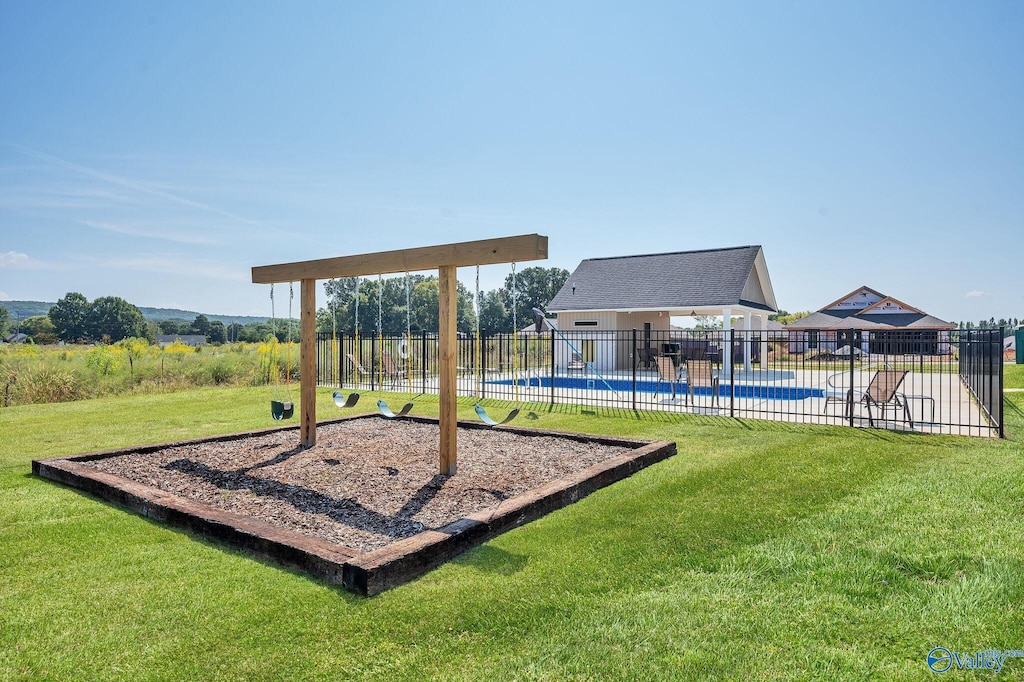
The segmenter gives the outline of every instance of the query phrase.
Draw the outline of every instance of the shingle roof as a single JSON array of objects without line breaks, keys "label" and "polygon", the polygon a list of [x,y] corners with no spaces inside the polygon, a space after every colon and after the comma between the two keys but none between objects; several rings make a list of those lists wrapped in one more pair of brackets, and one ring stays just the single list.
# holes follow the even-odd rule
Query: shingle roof
[{"label": "shingle roof", "polygon": [[774,310],[764,304],[741,300],[741,295],[762,247],[751,245],[731,248],[591,259],[583,260],[550,303],[547,309],[552,312],[582,310],[679,309],[741,305],[768,310]]},{"label": "shingle roof", "polygon": [[875,329],[879,330],[894,328],[951,329],[956,326],[927,314],[910,313],[886,314],[857,313],[857,311],[844,310],[840,311],[818,311],[785,326],[790,329],[825,329],[829,328],[866,330]]}]

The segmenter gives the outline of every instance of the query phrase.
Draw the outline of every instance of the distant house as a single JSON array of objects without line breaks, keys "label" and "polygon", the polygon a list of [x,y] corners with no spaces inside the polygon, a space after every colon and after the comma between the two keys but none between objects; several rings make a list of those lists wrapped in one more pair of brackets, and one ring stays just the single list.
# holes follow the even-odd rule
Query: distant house
[{"label": "distant house", "polygon": [[[632,340],[621,334],[616,343],[607,343],[608,333],[613,330],[637,330],[645,357],[664,349],[650,346],[671,334],[670,317],[721,316],[725,332],[730,330],[733,316],[742,316],[742,328],[762,332],[763,345],[751,351],[751,344],[743,344],[744,363],[749,366],[752,356],[767,354],[768,315],[778,310],[762,248],[756,245],[738,247],[582,260],[549,305],[547,311],[557,313],[557,327],[564,333],[572,332],[582,359],[599,369],[623,369],[631,367]],[[562,346],[556,346],[556,365],[564,369],[572,358]],[[727,367],[731,361],[727,353],[724,362]]]},{"label": "distant house", "polygon": [[15,333],[6,337],[4,340],[7,343],[24,343],[28,338],[26,334],[22,333]]},{"label": "distant house", "polygon": [[789,352],[801,352],[812,350],[836,351],[848,345],[864,353],[941,355],[950,353],[950,332],[956,325],[932,316],[916,308],[866,286],[862,286],[808,316],[795,321],[785,327],[800,332],[790,337]]},{"label": "distant house", "polygon": [[157,343],[161,349],[175,342],[178,342],[193,347],[205,346],[207,342],[205,335],[157,335]]}]

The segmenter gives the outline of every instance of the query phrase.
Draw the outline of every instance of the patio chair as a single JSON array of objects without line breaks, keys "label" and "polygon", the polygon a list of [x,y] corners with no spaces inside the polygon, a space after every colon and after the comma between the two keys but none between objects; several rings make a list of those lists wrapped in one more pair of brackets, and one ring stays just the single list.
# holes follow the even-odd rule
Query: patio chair
[{"label": "patio chair", "polygon": [[586,365],[579,353],[573,353],[570,361],[567,365],[567,372],[584,372],[586,369]]},{"label": "patio chair", "polygon": [[[904,370],[883,369],[876,372],[867,388],[856,402],[866,405],[868,411],[869,425],[874,427],[874,420],[872,412],[872,405],[877,406],[881,412],[883,419],[885,408],[891,405],[896,409],[902,408],[907,422],[913,429],[913,421],[906,396],[898,391],[908,372]],[[851,406],[854,401],[850,401]]]},{"label": "patio chair", "polygon": [[695,398],[697,388],[710,388],[712,398],[711,405],[714,406],[718,398],[719,392],[719,377],[713,368],[710,360],[686,360],[686,398],[687,404],[691,398]]},{"label": "patio chair", "polygon": [[356,381],[357,385],[361,381],[362,377],[372,377],[372,373],[365,369],[356,359],[353,354],[349,353],[345,355],[354,368],[357,374]]},{"label": "patio chair", "polygon": [[682,380],[672,358],[664,355],[654,357],[659,375],[656,387],[655,398],[660,392],[660,387],[663,382],[669,383],[672,390],[672,401],[676,396],[677,384]]},{"label": "patio chair", "polygon": [[389,353],[383,353],[381,357],[384,372],[387,377],[391,379],[391,387],[394,388],[398,381],[406,377],[406,372],[404,368],[399,368]]}]

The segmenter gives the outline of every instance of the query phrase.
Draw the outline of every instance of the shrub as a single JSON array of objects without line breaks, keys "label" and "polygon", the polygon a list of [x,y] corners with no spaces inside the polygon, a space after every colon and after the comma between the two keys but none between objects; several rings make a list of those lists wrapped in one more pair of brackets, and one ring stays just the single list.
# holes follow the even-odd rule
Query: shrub
[{"label": "shrub", "polygon": [[118,348],[107,346],[97,346],[88,353],[86,359],[86,366],[101,375],[106,376],[121,368],[121,356],[122,354]]},{"label": "shrub", "polygon": [[218,361],[209,368],[209,374],[210,378],[215,385],[222,385],[230,382],[235,378],[234,370],[226,361]]},{"label": "shrub", "polygon": [[35,403],[66,402],[77,399],[79,395],[78,384],[73,374],[44,364],[36,367],[21,379],[19,390],[22,395],[22,402]]}]

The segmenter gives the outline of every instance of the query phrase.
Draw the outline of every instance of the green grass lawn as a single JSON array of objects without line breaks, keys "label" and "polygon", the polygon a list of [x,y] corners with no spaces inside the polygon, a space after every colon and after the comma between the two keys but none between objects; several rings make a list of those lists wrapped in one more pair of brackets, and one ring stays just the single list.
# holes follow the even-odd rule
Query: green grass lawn
[{"label": "green grass lawn", "polygon": [[[693,680],[716,679],[931,680],[924,658],[935,645],[961,651],[1024,649],[1024,447],[1024,394],[1008,394],[1008,440],[973,439],[696,417],[532,407],[516,423],[546,428],[676,440],[679,455],[468,553],[415,581],[367,600],[214,542],[158,524],[82,493],[31,476],[31,459],[270,426],[267,389],[223,388],[0,409],[0,679],[44,679]],[[1024,679],[1024,660],[1009,660],[998,679]],[[952,671],[941,679],[988,679],[992,672]],[[340,414],[323,390],[318,408],[322,418]],[[436,413],[436,396],[419,404],[416,413]],[[472,402],[461,403],[461,415],[472,416]]]},{"label": "green grass lawn", "polygon": [[1024,389],[1024,365],[1010,364],[1004,364],[1004,388]]}]

